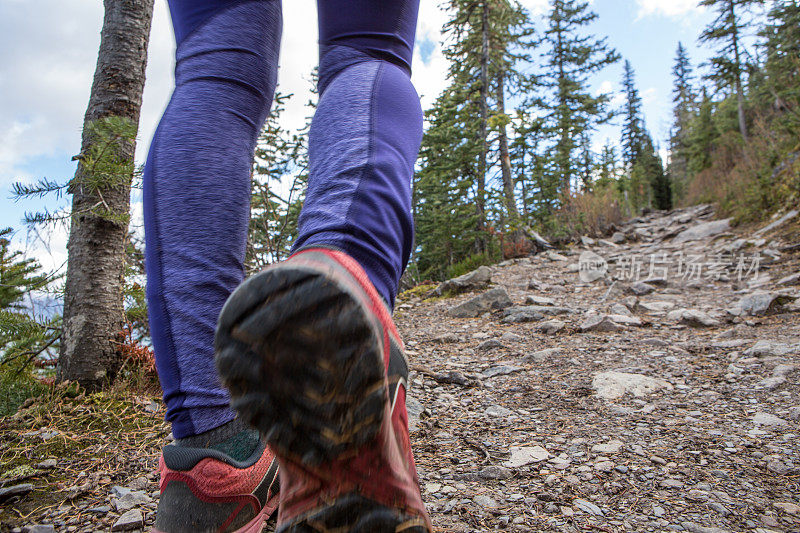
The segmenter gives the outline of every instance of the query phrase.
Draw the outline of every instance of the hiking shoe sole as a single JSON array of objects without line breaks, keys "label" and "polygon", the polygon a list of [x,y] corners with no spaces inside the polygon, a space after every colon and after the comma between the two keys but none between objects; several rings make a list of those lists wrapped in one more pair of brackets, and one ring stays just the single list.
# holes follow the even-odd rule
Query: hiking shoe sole
[{"label": "hiking shoe sole", "polygon": [[380,428],[388,398],[382,344],[378,339],[379,329],[350,288],[319,271],[289,264],[281,264],[251,277],[232,294],[221,312],[215,344],[218,368],[222,381],[231,393],[233,408],[254,427],[258,429],[277,453],[310,466],[316,466],[343,456],[372,440]]}]

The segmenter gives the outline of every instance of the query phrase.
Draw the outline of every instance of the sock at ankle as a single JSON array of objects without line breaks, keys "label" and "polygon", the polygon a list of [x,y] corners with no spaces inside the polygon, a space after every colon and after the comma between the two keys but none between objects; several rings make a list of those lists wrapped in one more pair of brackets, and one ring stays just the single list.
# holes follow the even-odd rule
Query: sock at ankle
[{"label": "sock at ankle", "polygon": [[235,418],[219,427],[197,435],[176,440],[175,444],[179,446],[215,449],[238,461],[243,461],[252,455],[259,446],[259,435],[257,431],[249,427],[239,418]]}]

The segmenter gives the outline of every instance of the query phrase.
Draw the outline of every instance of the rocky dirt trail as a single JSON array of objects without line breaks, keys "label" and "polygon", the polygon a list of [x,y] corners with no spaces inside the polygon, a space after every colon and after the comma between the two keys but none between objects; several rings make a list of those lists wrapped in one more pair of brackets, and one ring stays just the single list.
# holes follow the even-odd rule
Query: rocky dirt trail
[{"label": "rocky dirt trail", "polygon": [[[696,533],[800,532],[800,372],[800,230],[796,211],[762,229],[731,229],[727,221],[715,221],[709,205],[665,213],[653,213],[628,222],[606,240],[583,239],[582,244],[480,269],[440,287],[422,286],[401,295],[395,316],[406,342],[411,366],[409,412],[424,498],[438,532],[532,531],[684,531]],[[150,398],[64,397],[52,402],[35,402],[0,424],[0,531],[137,531],[151,526],[158,497],[155,469],[160,447],[169,437],[160,403]]]},{"label": "rocky dirt trail", "polygon": [[407,293],[396,314],[414,371],[411,376],[413,433],[424,495],[436,525],[443,531],[686,531],[696,533],[800,531],[800,388],[797,381],[800,360],[799,279],[798,235],[786,231],[796,213],[762,231],[747,234],[730,228],[728,221],[713,221],[709,205],[665,213],[655,213],[630,221],[608,240],[583,239],[582,245],[484,268],[443,287],[438,292],[468,291],[455,297],[427,299]]}]

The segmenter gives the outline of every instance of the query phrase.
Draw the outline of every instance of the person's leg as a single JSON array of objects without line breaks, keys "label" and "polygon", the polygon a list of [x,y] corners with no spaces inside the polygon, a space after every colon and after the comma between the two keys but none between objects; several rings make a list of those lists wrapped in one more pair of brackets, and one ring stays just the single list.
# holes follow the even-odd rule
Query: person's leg
[{"label": "person's leg", "polygon": [[147,297],[156,363],[174,436],[179,439],[203,433],[233,419],[228,393],[219,382],[213,359],[213,338],[217,317],[227,297],[244,278],[243,264],[249,216],[251,162],[256,139],[269,110],[275,89],[281,29],[280,0],[169,0],[177,40],[176,87],[152,142],[144,173],[144,207],[146,238]]},{"label": "person's leg", "polygon": [[388,307],[393,301],[412,243],[410,183],[422,133],[422,115],[418,98],[410,82],[410,67],[418,0],[319,0],[320,32],[320,101],[311,127],[309,188],[299,223],[299,236],[290,259],[269,267],[243,283],[230,297],[221,313],[215,342],[219,372],[231,392],[232,406],[264,435],[279,458],[281,489],[277,532],[286,533],[323,530],[360,532],[397,531],[420,533],[432,531],[421,497],[408,434],[405,393],[408,371],[402,343]]},{"label": "person's leg", "polygon": [[318,0],[320,38],[319,103],[310,131],[310,175],[306,200],[299,221],[299,233],[294,250],[322,245],[339,248],[358,261],[389,306],[393,305],[400,277],[408,260],[413,240],[410,184],[422,134],[422,113],[418,97],[410,81],[411,64],[419,0]]},{"label": "person's leg", "polygon": [[177,44],[176,87],[152,141],[144,173],[144,202],[148,309],[157,368],[176,444],[166,446],[159,464],[161,493],[154,531],[169,533],[207,531],[255,531],[277,506],[277,461],[256,433],[230,410],[228,392],[222,387],[214,365],[213,336],[219,312],[232,290],[241,283],[249,214],[251,162],[256,138],[269,110],[275,88],[281,28],[281,0],[169,0]]}]

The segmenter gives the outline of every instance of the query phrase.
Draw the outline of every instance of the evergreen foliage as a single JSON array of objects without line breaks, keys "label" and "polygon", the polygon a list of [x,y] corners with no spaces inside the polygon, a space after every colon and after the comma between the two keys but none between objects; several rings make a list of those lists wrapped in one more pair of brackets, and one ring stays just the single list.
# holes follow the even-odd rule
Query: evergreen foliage
[{"label": "evergreen foliage", "polygon": [[251,186],[251,209],[245,265],[248,273],[255,273],[270,264],[285,259],[289,254],[297,236],[299,215],[303,205],[308,181],[309,164],[308,157],[308,136],[316,104],[318,73],[316,67],[310,74],[311,92],[314,97],[305,104],[309,111],[302,129],[292,132],[280,125],[286,104],[294,96],[277,92],[269,115],[258,137],[253,162]]},{"label": "evergreen foliage", "polygon": [[663,162],[646,127],[641,107],[641,98],[635,82],[635,74],[630,62],[626,60],[623,77],[623,90],[626,96],[621,139],[622,159],[628,179],[622,185],[628,194],[628,203],[635,210],[645,208],[669,209],[672,204],[670,185],[664,170]]},{"label": "evergreen foliage", "polygon": [[[508,138],[508,126],[514,122],[505,109],[506,95],[517,95],[531,88],[535,79],[516,68],[518,64],[529,59],[527,51],[535,45],[532,28],[526,12],[518,3],[507,0],[451,0],[448,5],[453,15],[443,28],[449,40],[444,53],[450,62],[449,73],[450,85],[426,114],[427,129],[423,138],[414,190],[417,252],[415,256],[416,269],[420,278],[443,277],[449,267],[475,255],[487,261],[497,253],[497,237],[504,232],[501,224],[518,225],[519,210],[516,192],[518,166],[513,163],[511,154],[518,149]],[[499,175],[500,194],[494,194],[490,187]]]},{"label": "evergreen foliage", "polygon": [[710,60],[710,68],[705,78],[713,82],[721,90],[727,94],[732,94],[736,96],[739,130],[744,140],[748,139],[748,130],[745,115],[745,104],[744,87],[747,65],[748,52],[743,44],[743,39],[748,23],[747,17],[756,5],[763,5],[764,0],[701,0],[698,5],[709,7],[716,13],[716,17],[703,32],[699,41],[717,46],[716,53]]},{"label": "evergreen foliage", "polygon": [[292,96],[277,93],[269,116],[259,135],[255,152],[251,185],[251,212],[246,259],[246,269],[251,273],[261,270],[269,264],[287,258],[297,234],[297,222],[304,199],[308,176],[307,134],[309,122],[302,131],[292,133],[281,127],[281,117],[285,109],[285,102]]},{"label": "evergreen foliage", "polygon": [[688,53],[683,45],[679,41],[674,66],[672,72],[674,77],[673,94],[673,122],[669,139],[670,155],[668,173],[672,194],[672,203],[680,203],[685,196],[690,174],[688,165],[689,133],[690,122],[696,107],[696,97],[693,84],[693,70]]},{"label": "evergreen foliage", "polygon": [[608,122],[614,116],[609,106],[610,98],[608,94],[593,94],[589,86],[589,76],[618,61],[619,56],[604,40],[584,33],[584,28],[596,19],[597,15],[589,9],[589,3],[581,0],[553,0],[544,39],[547,49],[542,56],[545,67],[539,81],[548,94],[541,102],[554,142],[549,180],[556,182],[560,193],[568,193],[576,187],[579,163],[576,154],[582,134],[591,133],[597,125]]},{"label": "evergreen foliage", "polygon": [[49,319],[33,316],[29,306],[22,301],[35,291],[44,290],[51,281],[49,277],[40,273],[41,267],[36,261],[24,257],[21,251],[12,251],[10,237],[12,233],[11,227],[0,230],[0,392],[0,417],[14,412],[17,406],[41,387],[31,374],[31,365],[36,358],[49,351],[50,358],[55,353],[60,333],[58,317]]},{"label": "evergreen foliage", "polygon": [[635,74],[630,63],[627,59],[624,64],[623,83],[623,89],[626,99],[623,114],[621,147],[623,163],[632,167],[639,157],[643,141],[643,132],[642,101],[635,83]]}]

